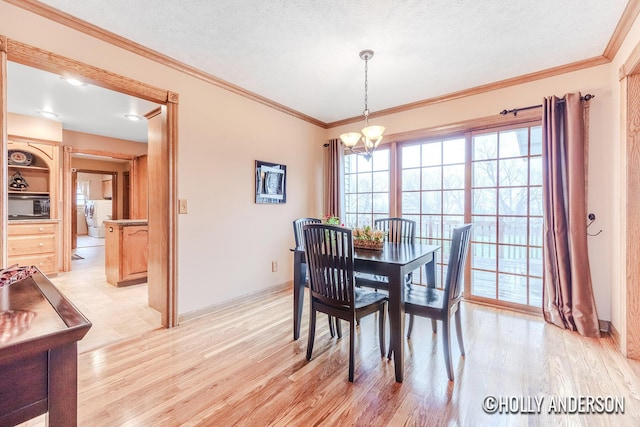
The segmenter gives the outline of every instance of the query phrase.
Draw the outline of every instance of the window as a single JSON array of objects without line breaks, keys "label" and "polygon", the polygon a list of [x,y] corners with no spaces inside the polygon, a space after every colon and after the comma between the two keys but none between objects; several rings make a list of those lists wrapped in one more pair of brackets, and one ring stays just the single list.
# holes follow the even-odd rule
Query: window
[{"label": "window", "polygon": [[376,149],[371,160],[367,160],[363,157],[355,154],[345,155],[345,218],[343,219],[345,226],[354,227],[373,226],[375,219],[389,217],[390,213],[390,153],[389,149]]},{"label": "window", "polygon": [[[438,245],[442,248],[438,255],[438,283],[442,283],[446,273],[452,229],[469,221],[474,225],[465,279],[465,294],[467,298],[528,310],[538,309],[542,303],[542,186],[541,125],[525,124],[407,142],[391,144],[375,151],[371,162],[353,154],[345,155],[345,226],[373,225],[374,219],[397,215],[417,222],[417,238],[421,243]],[[414,281],[425,283],[424,268],[414,272]]]},{"label": "window", "polygon": [[472,135],[471,219],[474,225],[471,247],[471,281],[470,292],[473,296],[540,308],[542,301],[542,187],[541,126],[533,126]]}]

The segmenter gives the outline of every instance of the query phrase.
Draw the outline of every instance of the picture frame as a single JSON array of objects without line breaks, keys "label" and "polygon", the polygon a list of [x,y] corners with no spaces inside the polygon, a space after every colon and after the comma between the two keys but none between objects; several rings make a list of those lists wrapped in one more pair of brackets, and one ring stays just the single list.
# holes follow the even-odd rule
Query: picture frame
[{"label": "picture frame", "polygon": [[286,203],[286,165],[255,160],[255,203],[262,204],[282,204]]}]

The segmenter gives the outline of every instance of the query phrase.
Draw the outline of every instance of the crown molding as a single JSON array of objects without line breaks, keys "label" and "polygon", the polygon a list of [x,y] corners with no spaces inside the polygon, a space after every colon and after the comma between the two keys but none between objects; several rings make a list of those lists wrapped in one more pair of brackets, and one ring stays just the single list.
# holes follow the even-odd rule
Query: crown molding
[{"label": "crown molding", "polygon": [[34,0],[3,0],[6,2],[55,22],[136,54],[184,73],[269,107],[320,127],[326,128],[326,123],[292,109],[209,74],[203,71],[113,33],[54,8]]},{"label": "crown molding", "polygon": [[612,36],[603,53],[604,57],[612,61],[618,51],[640,12],[640,0],[629,0],[620,20],[617,25]]},{"label": "crown molding", "polygon": [[[611,62],[603,56],[600,56],[540,71],[471,88],[432,98],[374,112],[369,115],[369,119],[399,113],[440,103],[493,91],[555,76],[608,63]],[[327,128],[332,128],[361,121],[363,116],[356,116],[351,118],[329,123]]]}]

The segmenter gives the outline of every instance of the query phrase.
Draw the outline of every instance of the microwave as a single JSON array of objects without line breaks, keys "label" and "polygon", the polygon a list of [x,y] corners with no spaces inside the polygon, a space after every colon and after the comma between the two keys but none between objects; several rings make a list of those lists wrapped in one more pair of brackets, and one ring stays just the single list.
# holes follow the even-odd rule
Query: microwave
[{"label": "microwave", "polygon": [[48,195],[18,194],[8,194],[8,220],[23,219],[50,219],[50,199]]}]

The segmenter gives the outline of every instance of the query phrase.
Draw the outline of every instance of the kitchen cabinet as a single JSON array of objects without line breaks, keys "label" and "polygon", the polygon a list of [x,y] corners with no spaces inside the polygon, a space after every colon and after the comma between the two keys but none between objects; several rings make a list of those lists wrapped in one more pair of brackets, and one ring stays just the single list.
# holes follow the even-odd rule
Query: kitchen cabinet
[{"label": "kitchen cabinet", "polygon": [[44,220],[40,221],[28,220],[16,220],[14,221],[9,221],[7,241],[8,249],[8,265],[18,264],[22,266],[29,265],[35,265],[44,273],[48,275],[57,274],[58,270],[57,249],[57,236],[58,220]]},{"label": "kitchen cabinet", "polygon": [[107,280],[110,284],[119,287],[147,282],[148,227],[146,220],[104,220],[105,230],[105,269]]}]

